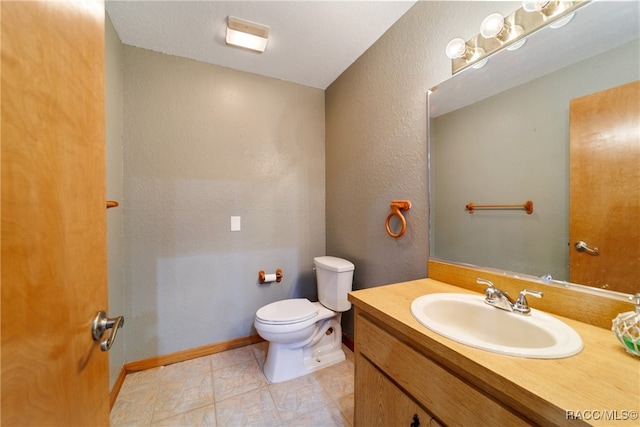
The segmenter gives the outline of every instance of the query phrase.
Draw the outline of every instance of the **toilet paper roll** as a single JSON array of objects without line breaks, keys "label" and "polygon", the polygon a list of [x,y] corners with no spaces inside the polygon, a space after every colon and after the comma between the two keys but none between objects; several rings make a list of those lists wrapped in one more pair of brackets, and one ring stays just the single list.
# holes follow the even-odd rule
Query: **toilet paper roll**
[{"label": "toilet paper roll", "polygon": [[277,280],[277,277],[275,273],[271,274],[265,274],[265,282],[273,282]]}]

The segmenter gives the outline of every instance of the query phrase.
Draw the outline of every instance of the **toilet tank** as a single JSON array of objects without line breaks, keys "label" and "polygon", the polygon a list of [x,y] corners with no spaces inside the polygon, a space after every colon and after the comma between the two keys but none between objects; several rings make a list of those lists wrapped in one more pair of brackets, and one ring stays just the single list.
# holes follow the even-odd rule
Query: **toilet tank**
[{"label": "toilet tank", "polygon": [[314,258],[316,272],[318,295],[320,303],[324,306],[334,311],[341,312],[347,311],[351,308],[351,304],[347,298],[348,292],[352,290],[353,274],[355,268],[354,264],[346,260],[340,258],[328,256]]}]

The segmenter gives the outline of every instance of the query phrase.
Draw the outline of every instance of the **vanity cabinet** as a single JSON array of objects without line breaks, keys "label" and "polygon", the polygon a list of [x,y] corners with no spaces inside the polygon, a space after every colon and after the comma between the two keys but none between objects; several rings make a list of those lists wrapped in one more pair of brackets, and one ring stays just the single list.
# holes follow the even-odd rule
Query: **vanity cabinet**
[{"label": "vanity cabinet", "polygon": [[383,373],[365,357],[358,355],[355,360],[357,368],[355,379],[355,389],[358,390],[357,425],[382,427],[393,426],[410,426],[415,427],[428,426],[432,416],[422,409],[423,408],[400,389]]},{"label": "vanity cabinet", "polygon": [[528,421],[502,404],[492,396],[465,381],[430,357],[428,348],[386,325],[356,306],[355,313],[355,409],[354,421],[356,426],[411,426],[414,421],[413,416],[417,415],[421,426],[456,425],[461,426],[498,425],[519,426],[532,425]]},{"label": "vanity cabinet", "polygon": [[[430,278],[353,291],[349,293],[349,301],[353,304],[355,325],[355,427],[391,425],[412,426],[414,413],[418,415],[421,426],[510,426],[532,425],[566,427],[572,426],[637,427],[640,412],[639,361],[624,351],[611,332],[610,328],[584,323],[569,317],[561,318],[581,336],[584,346],[580,353],[571,357],[555,359],[536,359],[505,356],[463,345],[437,334],[420,324],[411,314],[410,306],[417,298],[434,293],[471,293],[479,272],[455,274],[454,280],[468,284],[468,289]],[[572,298],[564,294],[564,290],[546,287],[545,298],[565,303]],[[500,277],[488,276],[513,293],[527,285],[519,282],[502,283]],[[628,311],[628,307],[612,305],[617,312]],[[580,307],[592,307],[582,301]]]}]

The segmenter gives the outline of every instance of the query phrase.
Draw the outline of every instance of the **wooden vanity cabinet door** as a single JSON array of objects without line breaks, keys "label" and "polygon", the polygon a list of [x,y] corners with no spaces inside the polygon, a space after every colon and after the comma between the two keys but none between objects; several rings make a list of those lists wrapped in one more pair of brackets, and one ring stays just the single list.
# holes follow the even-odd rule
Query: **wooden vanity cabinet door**
[{"label": "wooden vanity cabinet door", "polygon": [[[362,375],[359,363],[366,365],[365,361],[384,374],[392,384],[399,384],[400,394],[410,396],[431,412],[444,424],[454,426],[531,426],[528,421],[476,387],[468,383],[417,350],[418,346],[413,346],[396,331],[378,323],[361,310],[356,307],[355,317],[356,377],[355,399],[356,415],[360,412],[357,405],[369,406],[366,400],[376,398],[360,384]],[[370,416],[382,418],[385,412],[394,412],[395,400],[389,398],[380,402],[380,407],[373,406],[374,413]],[[371,425],[367,422],[360,424],[360,420],[356,417],[356,427]],[[421,427],[429,424],[422,421]]]},{"label": "wooden vanity cabinet door", "polygon": [[417,426],[416,421],[418,421],[420,427],[428,426],[432,417],[382,373],[362,355],[356,354],[356,365],[355,386],[358,396],[355,405],[354,425],[359,426],[377,426],[381,427],[400,426],[404,427]]}]

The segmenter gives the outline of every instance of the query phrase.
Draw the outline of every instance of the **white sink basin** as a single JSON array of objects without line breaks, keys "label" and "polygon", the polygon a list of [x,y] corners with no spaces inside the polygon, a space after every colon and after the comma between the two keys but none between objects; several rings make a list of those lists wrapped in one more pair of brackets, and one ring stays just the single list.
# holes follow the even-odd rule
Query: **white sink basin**
[{"label": "white sink basin", "polygon": [[532,308],[530,315],[523,315],[502,310],[484,303],[484,296],[467,294],[447,293],[438,293],[421,296],[411,303],[411,313],[417,321],[431,330],[443,336],[463,344],[488,351],[512,356],[549,359],[573,356],[582,350],[583,344],[579,335],[569,326],[556,318]]}]

